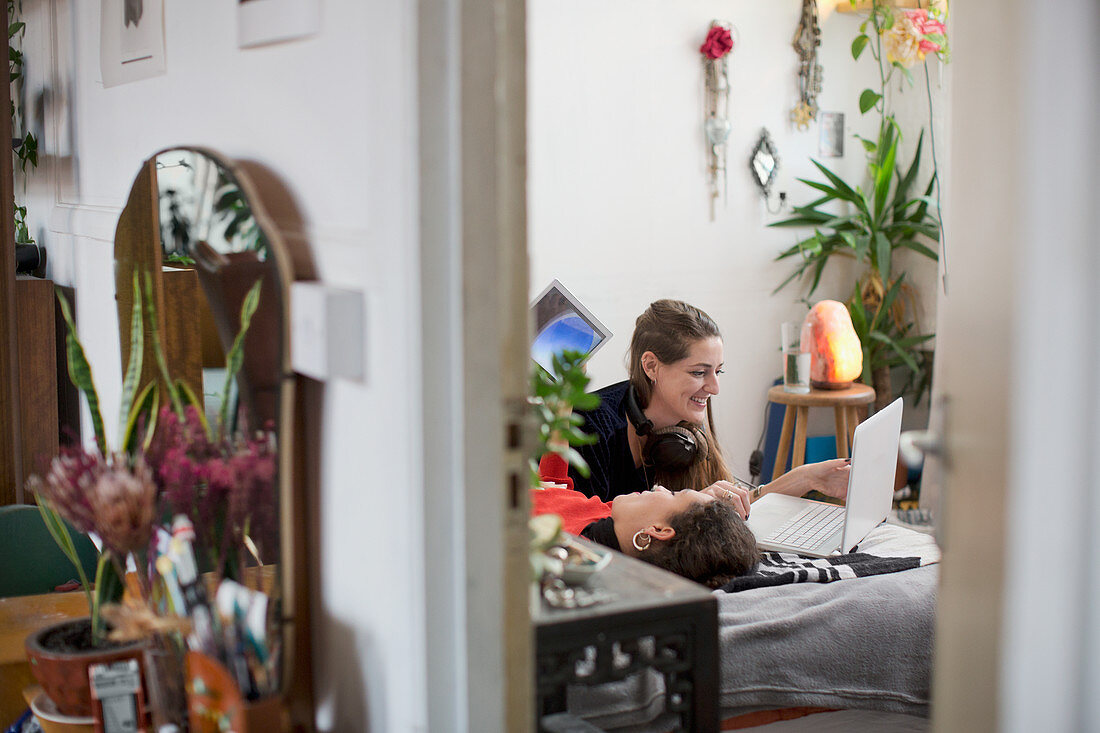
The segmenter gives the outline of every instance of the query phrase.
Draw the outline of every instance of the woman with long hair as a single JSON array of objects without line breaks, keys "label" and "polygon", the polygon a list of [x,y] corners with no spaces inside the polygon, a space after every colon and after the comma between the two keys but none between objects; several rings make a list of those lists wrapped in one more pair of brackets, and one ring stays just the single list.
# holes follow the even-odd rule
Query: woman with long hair
[{"label": "woman with long hair", "polygon": [[724,362],[722,336],[714,320],[702,310],[683,302],[668,299],[655,301],[637,318],[630,346],[627,380],[600,390],[601,404],[596,409],[580,413],[586,420],[580,429],[597,437],[596,443],[578,448],[591,470],[589,478],[569,469],[575,490],[604,501],[659,485],[672,490],[694,489],[731,503],[741,517],[748,517],[750,501],[767,492],[801,495],[813,490],[842,499],[846,494],[849,465],[845,458],[798,467],[765,486],[755,487],[735,479],[727,465],[715,434],[711,398],[717,395]]}]

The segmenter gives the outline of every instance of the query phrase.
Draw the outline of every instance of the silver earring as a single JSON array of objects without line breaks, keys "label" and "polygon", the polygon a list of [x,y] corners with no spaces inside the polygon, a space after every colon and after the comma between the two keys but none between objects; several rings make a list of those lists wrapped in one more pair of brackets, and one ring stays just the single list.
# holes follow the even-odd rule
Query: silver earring
[{"label": "silver earring", "polygon": [[[634,534],[632,539],[632,543],[635,549],[642,553],[644,551],[651,545],[652,539],[645,530],[640,530]],[[644,545],[641,543],[644,538]]]}]

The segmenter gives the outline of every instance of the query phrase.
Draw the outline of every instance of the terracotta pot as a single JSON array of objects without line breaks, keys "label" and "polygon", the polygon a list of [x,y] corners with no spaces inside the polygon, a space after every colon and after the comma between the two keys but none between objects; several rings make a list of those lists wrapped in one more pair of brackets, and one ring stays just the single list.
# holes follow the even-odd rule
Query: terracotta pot
[{"label": "terracotta pot", "polygon": [[27,637],[25,647],[32,673],[44,691],[62,715],[77,717],[92,716],[92,709],[88,671],[89,665],[115,662],[132,658],[137,660],[144,680],[144,663],[143,654],[146,644],[140,641],[84,651],[60,651],[50,648],[49,637],[66,629],[90,625],[90,618],[86,617],[67,621],[40,629]]}]

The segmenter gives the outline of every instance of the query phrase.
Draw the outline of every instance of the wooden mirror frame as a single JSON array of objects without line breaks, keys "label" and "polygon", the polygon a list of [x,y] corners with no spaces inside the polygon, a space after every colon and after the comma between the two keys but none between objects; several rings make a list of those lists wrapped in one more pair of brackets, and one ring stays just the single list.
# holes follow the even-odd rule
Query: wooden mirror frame
[{"label": "wooden mirror frame", "polygon": [[116,294],[120,303],[132,302],[131,279],[135,266],[151,273],[160,333],[166,334],[161,261],[160,211],[155,171],[158,156],[176,150],[188,150],[209,158],[235,179],[268,243],[268,259],[276,269],[275,285],[281,297],[283,347],[279,356],[279,407],[277,423],[280,571],[283,651],[281,692],[290,730],[313,730],[310,615],[309,518],[309,489],[316,489],[316,447],[309,437],[319,435],[319,385],[292,372],[290,357],[290,286],[293,281],[317,279],[297,204],[275,175],[259,163],[235,160],[205,147],[175,146],[156,152],[142,163],[115,232]]}]

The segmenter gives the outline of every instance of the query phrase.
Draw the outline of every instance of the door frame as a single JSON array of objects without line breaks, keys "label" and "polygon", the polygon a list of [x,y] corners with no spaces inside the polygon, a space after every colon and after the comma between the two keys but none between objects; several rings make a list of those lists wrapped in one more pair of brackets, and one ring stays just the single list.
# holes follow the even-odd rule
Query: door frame
[{"label": "door frame", "polygon": [[533,638],[528,607],[526,458],[530,444],[524,424],[529,359],[526,218],[526,122],[525,3],[514,0],[419,0],[417,41],[422,62],[418,79],[424,416],[423,423],[426,618],[428,730],[521,731],[533,725]]},{"label": "door frame", "polygon": [[1100,109],[1100,95],[1091,76],[1100,63],[1100,10],[1094,0],[1062,0],[1056,12],[1037,12],[1029,0],[974,0],[959,5],[953,19],[952,44],[957,51],[953,72],[952,145],[956,153],[948,206],[948,290],[938,309],[937,366],[934,401],[941,412],[948,461],[940,515],[943,550],[933,689],[934,730],[1088,730],[1100,727],[1100,701],[1093,693],[1100,681],[1100,542],[1093,528],[1100,524],[1100,394],[1096,371],[1100,349],[1100,310],[1094,290],[1100,279],[1100,253],[1095,244],[1095,213],[1100,207],[1095,185],[1100,152],[1093,124]]}]

